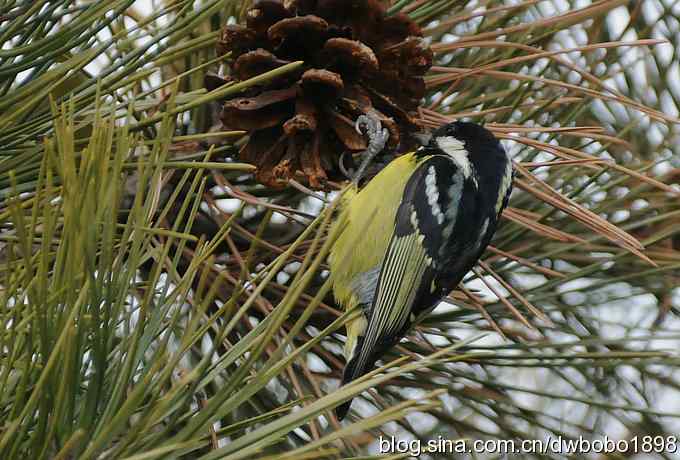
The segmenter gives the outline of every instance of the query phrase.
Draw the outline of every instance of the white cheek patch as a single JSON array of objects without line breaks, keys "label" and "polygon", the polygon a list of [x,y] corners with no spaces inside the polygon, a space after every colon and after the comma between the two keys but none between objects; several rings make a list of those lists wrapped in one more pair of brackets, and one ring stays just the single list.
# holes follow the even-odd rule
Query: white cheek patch
[{"label": "white cheek patch", "polygon": [[451,157],[457,165],[461,168],[463,175],[466,179],[471,176],[471,165],[468,156],[468,152],[465,148],[464,143],[452,136],[442,136],[437,138],[437,144],[440,149]]}]

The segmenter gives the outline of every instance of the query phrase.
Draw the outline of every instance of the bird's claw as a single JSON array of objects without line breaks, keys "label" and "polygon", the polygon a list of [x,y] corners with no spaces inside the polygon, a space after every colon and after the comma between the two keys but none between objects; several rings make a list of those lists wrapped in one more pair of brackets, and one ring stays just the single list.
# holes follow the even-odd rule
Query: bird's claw
[{"label": "bird's claw", "polygon": [[358,133],[363,135],[365,131],[370,137],[376,133],[381,127],[380,120],[376,117],[371,115],[361,114],[357,119],[355,123],[355,128]]},{"label": "bird's claw", "polygon": [[379,118],[372,114],[362,114],[357,119],[355,123],[355,128],[357,132],[368,137],[368,145],[366,151],[361,155],[364,157],[361,165],[355,174],[354,181],[358,183],[366,168],[372,159],[385,148],[389,135],[389,131],[383,128]]},{"label": "bird's claw", "polygon": [[389,132],[387,129],[383,128],[379,118],[371,114],[362,114],[357,119],[355,123],[355,128],[358,133],[368,137],[369,143],[367,150],[371,155],[375,155],[384,149],[385,146],[389,137]]}]

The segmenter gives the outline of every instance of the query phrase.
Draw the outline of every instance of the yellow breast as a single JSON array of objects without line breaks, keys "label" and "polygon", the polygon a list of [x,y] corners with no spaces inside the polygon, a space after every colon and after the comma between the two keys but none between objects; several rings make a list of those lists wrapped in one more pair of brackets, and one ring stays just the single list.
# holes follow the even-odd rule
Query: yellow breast
[{"label": "yellow breast", "polygon": [[377,267],[381,263],[393,232],[396,213],[407,181],[419,162],[412,152],[401,156],[394,160],[369,182],[361,191],[351,190],[345,194],[340,215],[335,225],[344,225],[344,229],[333,246],[329,260],[333,282],[333,290],[337,301],[347,309],[356,305],[357,297],[351,285],[357,276]]}]

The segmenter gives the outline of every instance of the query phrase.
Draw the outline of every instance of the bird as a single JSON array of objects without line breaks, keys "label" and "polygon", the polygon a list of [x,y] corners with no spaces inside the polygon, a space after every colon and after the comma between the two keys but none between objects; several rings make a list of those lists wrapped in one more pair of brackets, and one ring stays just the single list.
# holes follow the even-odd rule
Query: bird
[{"label": "bird", "polygon": [[[330,251],[329,261],[333,294],[337,303],[346,309],[360,308],[360,314],[346,325],[347,335],[344,350],[346,364],[342,379],[342,386],[371,371],[377,361],[459,284],[480,258],[495,232],[511,192],[514,174],[511,160],[501,144],[488,129],[475,123],[456,121],[441,126],[432,131],[415,150],[398,156],[361,187],[357,176],[342,197],[335,225],[342,227]],[[374,155],[385,144],[387,133],[376,120],[357,120],[357,130],[363,124],[370,137],[368,156]],[[345,417],[351,404],[351,399],[334,408],[339,421]],[[367,163],[367,158],[357,172],[359,176]]]}]

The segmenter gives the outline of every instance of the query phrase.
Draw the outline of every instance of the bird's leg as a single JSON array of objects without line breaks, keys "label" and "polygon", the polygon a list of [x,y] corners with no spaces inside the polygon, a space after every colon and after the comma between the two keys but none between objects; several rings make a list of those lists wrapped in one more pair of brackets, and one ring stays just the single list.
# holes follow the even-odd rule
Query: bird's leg
[{"label": "bird's leg", "polygon": [[363,159],[359,167],[354,174],[352,181],[357,185],[366,169],[375,156],[384,149],[390,134],[387,129],[383,128],[379,119],[374,115],[371,114],[367,115],[361,115],[356,119],[355,128],[360,134],[367,134],[369,142],[367,149],[362,154]]}]

